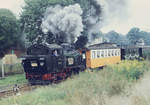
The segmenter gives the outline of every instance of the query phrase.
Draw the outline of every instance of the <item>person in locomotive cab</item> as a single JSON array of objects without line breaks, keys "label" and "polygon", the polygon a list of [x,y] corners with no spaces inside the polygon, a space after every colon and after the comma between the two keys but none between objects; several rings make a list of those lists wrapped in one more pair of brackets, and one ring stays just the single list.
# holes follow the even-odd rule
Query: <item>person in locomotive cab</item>
[{"label": "person in locomotive cab", "polygon": [[58,56],[58,54],[57,50],[54,50],[53,53],[54,56]]}]

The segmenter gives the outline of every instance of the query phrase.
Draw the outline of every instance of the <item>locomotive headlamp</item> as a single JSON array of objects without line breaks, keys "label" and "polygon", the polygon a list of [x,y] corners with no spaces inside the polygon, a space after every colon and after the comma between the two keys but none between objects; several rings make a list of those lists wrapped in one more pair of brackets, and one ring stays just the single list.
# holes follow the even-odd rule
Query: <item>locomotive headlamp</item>
[{"label": "locomotive headlamp", "polygon": [[45,58],[39,58],[39,60],[45,60]]},{"label": "locomotive headlamp", "polygon": [[43,66],[44,64],[44,62],[40,62],[40,66]]}]

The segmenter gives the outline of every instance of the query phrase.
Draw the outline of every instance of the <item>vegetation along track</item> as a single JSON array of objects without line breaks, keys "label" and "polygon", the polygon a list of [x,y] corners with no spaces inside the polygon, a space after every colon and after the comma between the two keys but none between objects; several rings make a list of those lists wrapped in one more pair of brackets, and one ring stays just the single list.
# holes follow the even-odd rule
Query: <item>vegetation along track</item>
[{"label": "vegetation along track", "polygon": [[26,84],[19,85],[15,85],[7,87],[4,89],[0,89],[0,99],[3,98],[10,97],[8,96],[18,95],[22,93],[23,92],[27,91],[31,91],[39,87],[42,87],[39,85],[31,85],[26,83]]},{"label": "vegetation along track", "polygon": [[55,81],[52,83],[50,83],[46,84],[46,81],[45,84],[43,84],[41,82],[34,84],[36,85],[31,85],[30,83],[26,83],[18,85],[15,84],[13,85],[2,87],[0,87],[0,100],[2,98],[6,98],[10,96],[16,95],[20,95],[22,92],[31,91],[37,88],[48,85],[49,84],[53,84],[54,83],[55,84],[57,84],[61,82],[62,81],[64,80],[58,80],[60,81]]}]

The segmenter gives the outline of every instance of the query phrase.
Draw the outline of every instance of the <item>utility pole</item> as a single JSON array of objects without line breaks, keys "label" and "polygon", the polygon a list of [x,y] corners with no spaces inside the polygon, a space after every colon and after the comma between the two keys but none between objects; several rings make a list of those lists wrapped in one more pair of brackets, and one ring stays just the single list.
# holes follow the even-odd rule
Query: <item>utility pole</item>
[{"label": "utility pole", "polygon": [[4,59],[2,59],[2,78],[5,78],[4,71]]}]

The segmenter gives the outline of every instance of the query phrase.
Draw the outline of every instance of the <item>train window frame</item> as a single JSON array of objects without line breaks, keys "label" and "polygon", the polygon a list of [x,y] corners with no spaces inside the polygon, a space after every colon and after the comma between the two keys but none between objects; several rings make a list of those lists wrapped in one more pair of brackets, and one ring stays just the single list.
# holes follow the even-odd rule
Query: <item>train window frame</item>
[{"label": "train window frame", "polygon": [[95,59],[96,57],[96,51],[94,50],[92,50],[92,59]]},{"label": "train window frame", "polygon": [[111,49],[109,49],[108,52],[108,57],[111,57]]},{"label": "train window frame", "polygon": [[111,56],[113,57],[114,56],[113,52],[114,52],[112,48],[111,51]]},{"label": "train window frame", "polygon": [[99,50],[100,52],[100,57],[98,58],[102,58],[101,54],[101,50]]},{"label": "train window frame", "polygon": [[109,56],[108,55],[107,53],[108,51],[109,50],[105,49],[105,57]]},{"label": "train window frame", "polygon": [[95,50],[95,60],[97,57],[97,50]]},{"label": "train window frame", "polygon": [[115,56],[114,51],[114,49],[112,49],[112,56]]},{"label": "train window frame", "polygon": [[104,58],[104,50],[101,50],[101,58]]},{"label": "train window frame", "polygon": [[118,56],[117,51],[117,49],[115,49],[115,56]]},{"label": "train window frame", "polygon": [[97,58],[100,58],[100,50],[97,50]]},{"label": "train window frame", "polygon": [[111,56],[109,57],[112,57],[112,49],[110,49],[110,54]]},{"label": "train window frame", "polygon": [[120,50],[118,48],[117,53],[119,57],[120,55]]}]

